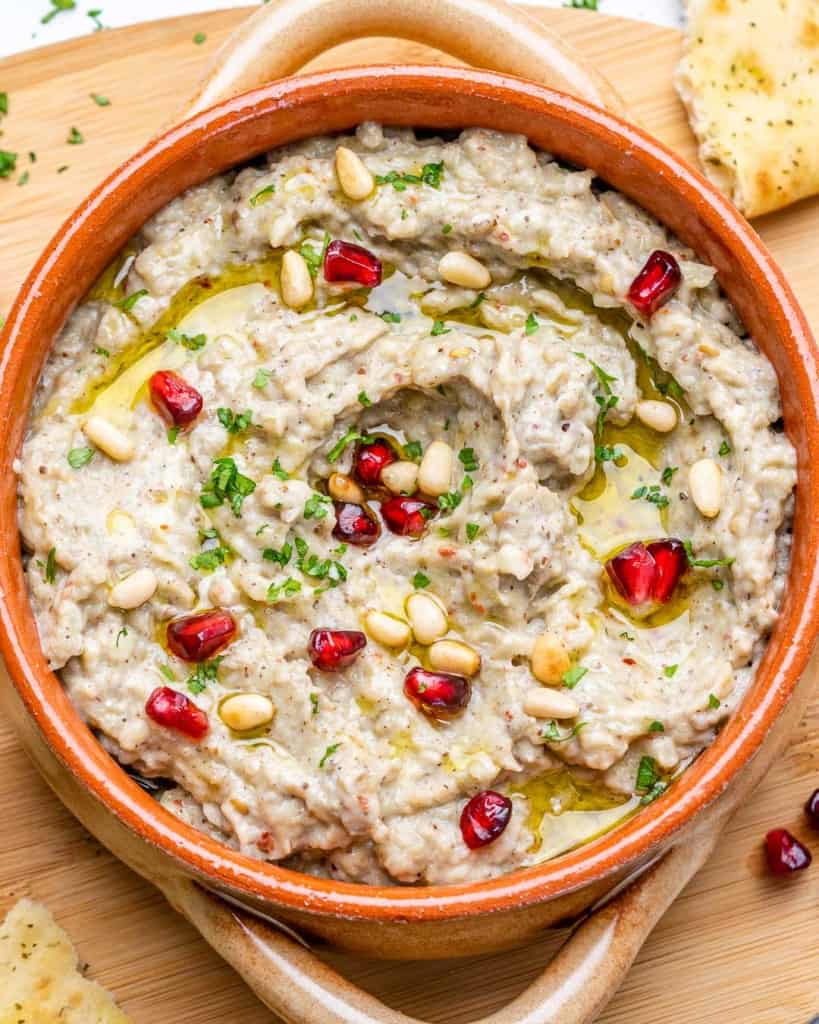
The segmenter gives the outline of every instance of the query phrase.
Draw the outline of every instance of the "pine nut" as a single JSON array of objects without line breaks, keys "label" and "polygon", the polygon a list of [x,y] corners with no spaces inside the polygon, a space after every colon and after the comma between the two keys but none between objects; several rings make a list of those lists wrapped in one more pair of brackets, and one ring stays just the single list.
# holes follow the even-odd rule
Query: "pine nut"
[{"label": "pine nut", "polygon": [[427,448],[424,454],[418,470],[418,485],[421,491],[432,497],[437,497],[448,492],[450,488],[453,462],[453,449],[444,441],[434,441]]},{"label": "pine nut", "polygon": [[559,720],[573,718],[579,713],[580,707],[572,697],[561,691],[539,688],[528,691],[524,697],[523,708],[525,713],[537,718],[547,718]]},{"label": "pine nut", "polygon": [[338,473],[334,473],[329,477],[328,484],[328,490],[331,496],[337,501],[348,502],[355,504],[362,504],[364,500],[363,492],[356,482],[344,474]]},{"label": "pine nut", "polygon": [[550,684],[560,683],[563,675],[571,666],[569,654],[561,641],[554,633],[544,632],[535,639],[531,655],[531,670],[536,679],[543,683]]},{"label": "pine nut", "polygon": [[645,400],[637,403],[635,410],[637,418],[644,424],[656,432],[667,433],[673,430],[677,424],[677,413],[674,407],[668,402],[649,400]]},{"label": "pine nut", "polygon": [[263,695],[251,693],[242,693],[229,696],[222,701],[219,707],[219,715],[225,725],[232,730],[238,732],[245,732],[259,728],[270,723],[275,715],[275,706],[269,698]]},{"label": "pine nut", "polygon": [[125,433],[101,416],[92,416],[83,425],[82,429],[88,439],[98,448],[114,461],[123,462],[130,461],[135,455],[134,445]]},{"label": "pine nut", "polygon": [[282,300],[291,309],[299,309],[305,306],[313,297],[313,284],[307,264],[301,254],[293,250],[289,250],[283,255],[281,267],[280,286]]},{"label": "pine nut", "polygon": [[491,282],[491,275],[485,266],[465,252],[450,252],[443,256],[438,265],[439,274],[445,281],[465,288],[474,289],[486,288]]},{"label": "pine nut", "polygon": [[150,569],[144,568],[135,571],[113,586],[108,597],[108,603],[113,607],[126,610],[135,609],[149,600],[154,594],[157,588],[158,582],[156,575]]},{"label": "pine nut", "polygon": [[409,596],[405,603],[406,612],[415,637],[420,644],[429,645],[443,637],[448,631],[449,627],[448,618],[444,605],[437,597],[428,593],[414,593]]},{"label": "pine nut", "polygon": [[364,620],[365,627],[372,638],[377,642],[387,647],[396,648],[404,647],[409,641],[411,637],[411,630],[407,623],[387,613],[378,611],[370,611],[365,615]]},{"label": "pine nut", "polygon": [[393,494],[412,494],[416,489],[418,478],[418,464],[408,461],[399,461],[386,466],[381,472],[381,481]]},{"label": "pine nut", "polygon": [[705,458],[696,462],[690,467],[688,483],[691,498],[701,514],[708,518],[715,518],[719,513],[722,506],[722,471],[720,467],[713,459]]},{"label": "pine nut", "polygon": [[438,640],[429,648],[429,663],[432,668],[439,671],[454,673],[463,676],[473,676],[479,671],[481,662],[479,653],[465,643],[453,640]]},{"label": "pine nut", "polygon": [[372,175],[357,154],[345,147],[338,147],[335,156],[335,168],[337,177],[342,190],[347,197],[355,201],[363,200],[373,191],[375,183]]}]

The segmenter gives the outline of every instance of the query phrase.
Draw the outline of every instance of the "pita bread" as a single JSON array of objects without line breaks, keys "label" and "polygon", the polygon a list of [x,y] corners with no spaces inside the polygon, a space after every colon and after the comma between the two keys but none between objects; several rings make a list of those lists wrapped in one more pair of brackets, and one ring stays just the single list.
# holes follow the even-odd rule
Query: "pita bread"
[{"label": "pita bread", "polygon": [[8,914],[0,929],[0,1024],[95,1024],[129,1024],[128,1018],[117,1008],[109,994],[97,984],[84,978],[80,972],[78,956],[67,935],[55,922],[45,906],[22,899]]},{"label": "pita bread", "polygon": [[686,50],[674,83],[688,110],[693,129],[700,143],[700,156],[706,173],[748,217],[774,210],[819,191],[819,0],[689,0]]}]

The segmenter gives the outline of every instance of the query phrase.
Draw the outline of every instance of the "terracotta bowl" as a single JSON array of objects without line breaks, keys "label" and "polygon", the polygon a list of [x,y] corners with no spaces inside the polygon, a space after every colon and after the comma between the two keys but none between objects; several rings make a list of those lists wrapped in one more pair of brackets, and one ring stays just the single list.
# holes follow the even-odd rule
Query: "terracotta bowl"
[{"label": "terracotta bowl", "polygon": [[[121,858],[156,884],[242,974],[271,1008],[298,1024],[409,1021],[334,976],[296,940],[258,916],[364,954],[401,958],[451,956],[510,947],[593,908],[543,975],[493,1022],[589,1021],[612,993],[654,922],[708,855],[726,818],[765,770],[805,702],[805,687],[798,685],[818,632],[819,466],[810,454],[819,450],[819,367],[815,345],[787,282],[750,226],[703,177],[642,131],[597,107],[534,83],[468,69],[390,66],[319,73],[279,82],[208,108],[149,144],[102,184],[62,227],[31,273],[7,321],[0,373],[0,394],[5,442],[0,453],[0,645],[13,684],[4,687],[5,703],[24,743],[53,787],[84,824]],[[662,797],[616,831],[553,861],[479,885],[377,888],[321,880],[243,857],[177,820],[138,788],[100,747],[79,717],[42,655],[22,573],[13,464],[21,445],[35,385],[54,338],[102,269],[149,216],[187,188],[283,143],[372,121],[448,130],[474,125],[527,134],[534,145],[594,171],[656,216],[718,271],[719,281],[780,378],[786,432],[799,453],[792,563],[782,611],[754,683],[742,705],[712,745]]]}]

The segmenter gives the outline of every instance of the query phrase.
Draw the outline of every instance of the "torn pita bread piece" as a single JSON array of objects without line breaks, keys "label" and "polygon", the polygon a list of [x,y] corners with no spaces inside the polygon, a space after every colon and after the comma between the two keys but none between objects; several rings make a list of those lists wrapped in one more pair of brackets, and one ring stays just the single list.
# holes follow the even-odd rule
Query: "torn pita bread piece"
[{"label": "torn pita bread piece", "polygon": [[687,38],[684,56],[675,76],[677,90],[688,110],[693,129],[700,143],[700,156],[706,173],[748,217],[763,214],[819,192],[819,0],[689,0]]},{"label": "torn pita bread piece", "polygon": [[45,906],[28,900],[21,900],[8,914],[0,928],[0,1024],[117,1024],[129,1024],[129,1020],[103,988],[83,976],[79,969],[79,958],[67,935],[56,923]]}]

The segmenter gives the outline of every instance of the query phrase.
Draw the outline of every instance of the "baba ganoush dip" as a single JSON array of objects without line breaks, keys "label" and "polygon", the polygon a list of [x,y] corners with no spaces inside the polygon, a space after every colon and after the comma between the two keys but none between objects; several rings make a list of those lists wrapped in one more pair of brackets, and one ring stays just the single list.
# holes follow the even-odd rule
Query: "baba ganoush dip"
[{"label": "baba ganoush dip", "polygon": [[314,873],[366,883],[456,883],[488,878],[553,856],[608,829],[656,798],[710,741],[744,695],[776,616],[787,569],[795,456],[783,433],[776,377],[703,264],[652,218],[588,171],[568,168],[518,137],[473,128],[447,141],[363,124],[352,137],[311,139],[191,189],[153,216],[71,316],[44,368],[19,464],[20,519],[28,583],[44,651],[80,713],[116,760],[156,789],[168,810],[246,854]]}]

